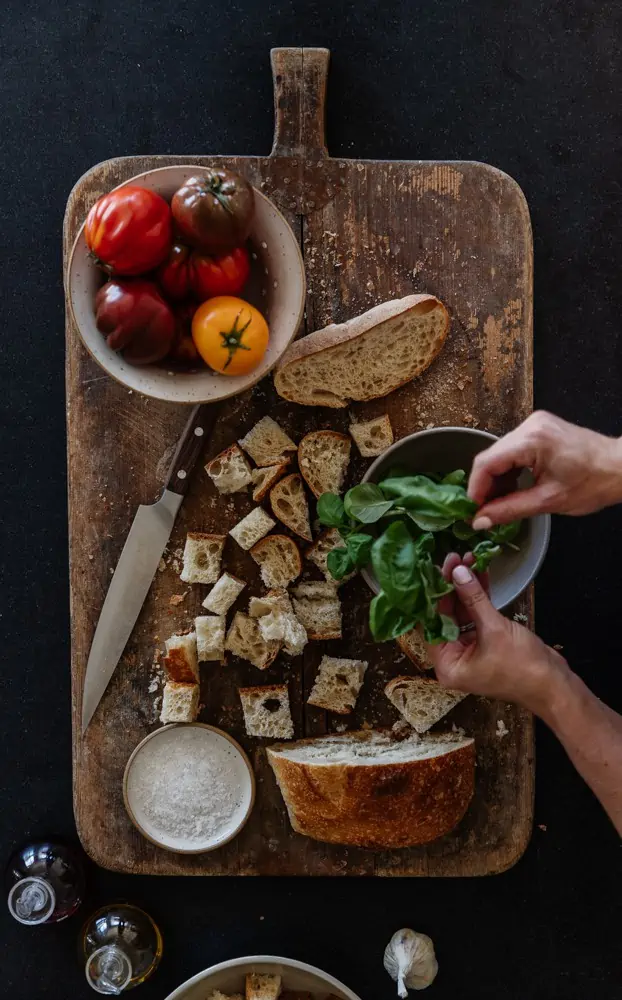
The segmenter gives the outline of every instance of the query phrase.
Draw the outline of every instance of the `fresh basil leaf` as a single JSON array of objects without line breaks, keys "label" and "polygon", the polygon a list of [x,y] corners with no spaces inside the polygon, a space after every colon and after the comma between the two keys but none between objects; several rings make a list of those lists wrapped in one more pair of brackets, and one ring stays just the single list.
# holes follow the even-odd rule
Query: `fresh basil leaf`
[{"label": "fresh basil leaf", "polygon": [[477,505],[469,499],[463,487],[449,484],[436,484],[424,476],[411,476],[384,480],[380,484],[383,494],[407,509],[411,518],[424,531],[439,531],[450,527],[457,520],[471,520],[477,509]]},{"label": "fresh basil leaf", "polygon": [[481,573],[485,572],[492,560],[498,556],[502,551],[501,546],[487,539],[480,542],[473,548],[472,553],[475,559],[474,566],[476,572]]},{"label": "fresh basil leaf", "polygon": [[420,534],[415,543],[415,548],[417,556],[420,556],[425,553],[431,554],[435,551],[436,541],[434,535],[430,532],[425,532],[427,533]]},{"label": "fresh basil leaf", "polygon": [[455,538],[459,540],[467,541],[474,537],[477,534],[474,530],[471,525],[464,521],[457,521],[452,525],[451,530]]},{"label": "fresh basil leaf", "polygon": [[317,515],[320,522],[326,526],[340,528],[345,522],[344,502],[339,495],[328,492],[323,494],[318,498],[317,509]]},{"label": "fresh basil leaf", "polygon": [[327,567],[332,577],[337,580],[341,580],[348,575],[353,572],[355,567],[347,548],[335,548],[328,553],[327,560]]},{"label": "fresh basil leaf", "polygon": [[419,557],[417,553],[416,544],[402,521],[395,521],[385,531],[373,544],[371,552],[373,570],[377,580],[391,605],[406,611],[412,611],[420,599],[421,589],[421,581],[418,569]]},{"label": "fresh basil leaf", "polygon": [[371,535],[363,533],[355,533],[346,537],[345,542],[346,548],[354,567],[361,568],[365,567],[371,560],[371,549],[375,538]]},{"label": "fresh basil leaf", "polygon": [[523,522],[519,520],[506,524],[493,526],[485,535],[488,539],[497,544],[511,545],[519,533]]},{"label": "fresh basil leaf", "polygon": [[466,488],[467,482],[467,475],[464,469],[458,469],[444,476],[441,481],[441,484],[461,486]]},{"label": "fresh basil leaf", "polygon": [[393,500],[385,498],[382,491],[378,485],[371,483],[364,483],[350,489],[345,495],[344,506],[346,515],[362,523],[375,523],[393,507]]},{"label": "fresh basil leaf", "polygon": [[371,634],[376,641],[387,641],[398,637],[414,628],[416,624],[416,618],[392,606],[385,593],[381,592],[373,598],[370,604],[370,614],[369,618]]},{"label": "fresh basil leaf", "polygon": [[459,638],[460,632],[458,625],[448,616],[441,614],[436,614],[433,619],[424,623],[424,639],[428,644],[435,645],[444,642],[454,642]]}]

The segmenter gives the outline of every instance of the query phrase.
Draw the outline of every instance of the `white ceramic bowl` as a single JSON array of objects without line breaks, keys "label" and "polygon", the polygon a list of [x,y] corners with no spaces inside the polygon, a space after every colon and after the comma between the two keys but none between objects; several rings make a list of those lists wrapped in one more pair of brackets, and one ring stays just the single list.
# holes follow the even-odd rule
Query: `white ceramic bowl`
[{"label": "white ceramic bowl", "polygon": [[[435,472],[447,473],[460,467],[469,473],[474,457],[497,439],[495,435],[479,429],[455,427],[443,427],[431,429],[410,435],[396,442],[374,461],[365,474],[363,481],[379,482],[393,466],[404,466],[416,473]],[[490,564],[490,597],[495,607],[501,609],[513,602],[535,578],[543,562],[549,543],[551,519],[549,514],[532,517],[524,523],[517,543],[520,547],[519,551],[505,551]],[[369,586],[377,593],[379,588],[373,572],[364,569],[362,574]],[[529,472],[524,471],[519,478],[518,485],[524,488],[532,481]]]},{"label": "white ceramic bowl", "polygon": [[[153,844],[171,852],[185,854],[205,853],[220,848],[232,840],[241,830],[250,816],[254,804],[256,788],[254,774],[249,759],[236,741],[226,732],[202,723],[172,724],[155,730],[139,743],[128,760],[123,777],[123,798],[129,817],[141,834]],[[236,799],[236,807],[228,822],[211,836],[199,843],[169,836],[157,827],[141,805],[140,796],[136,794],[136,786],[140,777],[140,770],[149,765],[149,756],[157,748],[162,752],[168,753],[173,743],[180,736],[185,740],[192,739],[185,752],[202,757],[216,754],[225,759],[233,784],[231,791]]]},{"label": "white ceramic bowl", "polygon": [[[111,350],[95,325],[94,297],[106,278],[89,255],[84,236],[84,225],[80,228],[71,253],[66,278],[69,304],[74,322],[86,349],[105,371],[124,386],[150,397],[170,402],[190,404],[212,402],[238,394],[255,384],[273,368],[297,333],[303,316],[305,296],[305,277],[303,260],[298,242],[291,228],[281,213],[262,193],[255,189],[255,213],[250,236],[251,250],[258,255],[253,262],[249,283],[243,294],[267,319],[270,330],[269,345],[261,364],[247,375],[234,377],[217,374],[206,368],[192,373],[167,368],[166,362],[145,366],[134,366],[124,361],[122,354]],[[132,177],[118,187],[132,184],[151,189],[170,201],[173,195],[189,177],[205,171],[195,164],[159,168]]]},{"label": "white ceramic bowl", "polygon": [[308,991],[319,1000],[323,1000],[328,994],[332,994],[340,1000],[361,1000],[358,996],[349,989],[345,985],[319,969],[293,959],[270,956],[250,956],[227,961],[212,967],[196,975],[177,988],[165,1000],[205,1000],[211,990],[219,990],[227,994],[244,993],[245,975],[249,973],[277,974],[282,976],[284,990]]}]

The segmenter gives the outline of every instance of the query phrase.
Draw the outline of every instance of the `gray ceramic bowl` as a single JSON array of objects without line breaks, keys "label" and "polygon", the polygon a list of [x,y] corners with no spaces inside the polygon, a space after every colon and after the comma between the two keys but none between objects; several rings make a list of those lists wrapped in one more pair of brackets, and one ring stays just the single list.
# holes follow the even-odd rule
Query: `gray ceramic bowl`
[{"label": "gray ceramic bowl", "polygon": [[[444,473],[460,468],[469,471],[476,455],[498,438],[488,432],[469,428],[443,427],[419,432],[399,440],[375,460],[365,474],[364,481],[379,482],[393,466],[407,466],[414,474],[428,471]],[[496,608],[501,609],[513,602],[535,578],[545,557],[550,537],[550,515],[540,515],[530,519],[524,524],[518,542],[521,551],[504,553],[492,562],[490,570],[491,599]],[[373,573],[366,570],[362,574],[369,586],[377,593],[379,588]],[[531,483],[530,472],[524,471],[519,478],[519,486],[524,488]]]}]

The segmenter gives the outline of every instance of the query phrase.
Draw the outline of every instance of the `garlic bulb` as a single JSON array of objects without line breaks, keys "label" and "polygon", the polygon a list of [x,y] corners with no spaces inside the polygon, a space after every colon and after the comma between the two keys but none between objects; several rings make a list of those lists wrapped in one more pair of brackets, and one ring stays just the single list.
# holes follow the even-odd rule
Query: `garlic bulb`
[{"label": "garlic bulb", "polygon": [[385,951],[384,966],[389,975],[397,982],[399,998],[407,998],[408,994],[407,989],[423,990],[433,983],[438,971],[438,965],[435,955],[433,942],[427,935],[405,928],[395,933]]}]

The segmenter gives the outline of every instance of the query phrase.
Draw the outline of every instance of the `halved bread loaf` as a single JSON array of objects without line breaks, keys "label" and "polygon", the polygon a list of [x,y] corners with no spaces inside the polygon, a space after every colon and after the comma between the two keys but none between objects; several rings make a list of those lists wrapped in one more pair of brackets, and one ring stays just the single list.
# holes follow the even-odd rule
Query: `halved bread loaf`
[{"label": "halved bread loaf", "polygon": [[474,740],[456,735],[428,734],[424,739],[415,734],[398,742],[388,732],[362,731],[299,741],[288,745],[276,745],[268,749],[267,754],[283,796],[293,828],[297,832],[320,841],[380,849],[399,848],[430,842],[452,830],[464,815],[473,795],[475,762]]},{"label": "halved bread loaf", "polygon": [[287,476],[279,482],[270,492],[270,501],[273,512],[278,519],[295,533],[308,541],[312,541],[312,537],[308,505],[301,476],[296,473]]},{"label": "halved bread loaf", "polygon": [[394,434],[388,414],[383,415],[365,422],[354,423],[350,425],[350,433],[362,457],[373,457],[379,455],[394,443]]},{"label": "halved bread loaf", "polygon": [[272,534],[262,539],[251,548],[250,554],[260,568],[262,581],[268,588],[286,588],[299,577],[302,570],[302,561],[299,548],[295,541],[284,535]]},{"label": "halved bread loaf", "polygon": [[307,484],[317,498],[326,492],[341,494],[350,458],[351,442],[349,436],[330,430],[321,430],[307,433],[299,443],[298,460],[300,470]]},{"label": "halved bread loaf", "polygon": [[385,695],[397,709],[412,728],[421,734],[426,732],[460,702],[466,697],[465,693],[445,688],[433,678],[401,676],[393,679],[385,687]]},{"label": "halved bread loaf", "polygon": [[296,341],[284,354],[274,376],[275,387],[281,396],[298,404],[344,408],[350,400],[363,401],[384,396],[423,372],[440,352],[449,331],[449,316],[443,304],[435,296],[422,294],[382,303],[363,314],[342,324],[328,326]]},{"label": "halved bread loaf", "polygon": [[235,614],[225,640],[225,649],[235,655],[248,661],[261,670],[267,669],[277,656],[281,646],[281,642],[276,640],[266,641],[261,634],[257,620],[239,612]]}]

